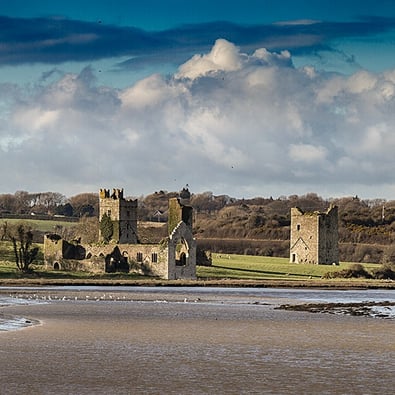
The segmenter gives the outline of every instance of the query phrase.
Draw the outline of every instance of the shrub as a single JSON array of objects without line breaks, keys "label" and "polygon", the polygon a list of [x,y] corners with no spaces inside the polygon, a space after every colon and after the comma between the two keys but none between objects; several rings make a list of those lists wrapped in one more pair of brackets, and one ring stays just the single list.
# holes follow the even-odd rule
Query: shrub
[{"label": "shrub", "polygon": [[113,235],[114,231],[114,226],[112,221],[110,217],[106,214],[104,214],[100,222],[100,227],[101,235],[105,243],[108,243],[111,239]]},{"label": "shrub", "polygon": [[368,279],[372,278],[372,276],[368,271],[367,272],[363,266],[363,265],[356,263],[358,264],[352,264],[349,268],[341,270],[342,271],[328,272],[322,277],[326,279],[331,278],[363,278]]},{"label": "shrub", "polygon": [[395,245],[389,245],[385,250],[382,259],[382,263],[384,264],[388,264],[395,263]]},{"label": "shrub", "polygon": [[31,271],[30,266],[38,256],[39,248],[32,246],[33,240],[33,234],[30,228],[23,224],[19,224],[13,232],[9,232],[9,237],[12,242],[15,258],[16,265],[18,270],[23,272],[27,272]]},{"label": "shrub", "polygon": [[372,272],[373,278],[383,280],[391,279],[389,280],[395,280],[395,264],[394,264],[387,263],[382,265],[378,268],[373,270]]}]

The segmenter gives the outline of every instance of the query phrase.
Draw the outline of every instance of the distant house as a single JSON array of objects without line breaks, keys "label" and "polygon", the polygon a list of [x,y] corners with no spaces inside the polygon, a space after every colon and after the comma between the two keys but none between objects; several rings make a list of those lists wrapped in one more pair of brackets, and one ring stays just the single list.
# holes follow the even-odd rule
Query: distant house
[{"label": "distant house", "polygon": [[184,188],[178,197],[169,200],[168,225],[168,236],[158,244],[139,243],[137,231],[137,200],[126,200],[123,195],[123,190],[114,189],[111,194],[109,190],[101,189],[99,194],[100,202],[100,222],[105,216],[111,220],[112,232],[111,240],[107,244],[103,243],[104,235],[101,227],[99,238],[101,242],[96,245],[76,245],[72,242],[68,242],[55,235],[46,235],[44,242],[44,256],[47,267],[56,270],[78,270],[111,272],[122,271],[127,272],[132,271],[165,279],[196,279],[196,242],[192,232],[192,226],[193,208],[189,205],[190,197],[190,191]]},{"label": "distant house", "polygon": [[332,206],[325,212],[304,212],[298,208],[291,208],[291,215],[290,253],[290,263],[296,263],[325,264],[339,264],[338,233],[338,207]]}]

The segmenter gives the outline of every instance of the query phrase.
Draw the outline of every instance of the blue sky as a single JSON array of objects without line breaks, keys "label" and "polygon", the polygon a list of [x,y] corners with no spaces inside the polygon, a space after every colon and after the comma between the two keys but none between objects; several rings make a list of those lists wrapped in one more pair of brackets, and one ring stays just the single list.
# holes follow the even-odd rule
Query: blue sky
[{"label": "blue sky", "polygon": [[352,195],[393,199],[395,184],[392,178],[395,118],[392,109],[395,103],[395,6],[392,0],[374,1],[280,1],[248,0],[242,1],[107,1],[0,1],[0,194],[17,190],[62,192],[67,196],[104,187],[125,187],[127,195],[140,195],[161,189],[176,190],[188,183],[194,192],[212,191],[237,197],[290,195],[316,192],[326,197]]}]

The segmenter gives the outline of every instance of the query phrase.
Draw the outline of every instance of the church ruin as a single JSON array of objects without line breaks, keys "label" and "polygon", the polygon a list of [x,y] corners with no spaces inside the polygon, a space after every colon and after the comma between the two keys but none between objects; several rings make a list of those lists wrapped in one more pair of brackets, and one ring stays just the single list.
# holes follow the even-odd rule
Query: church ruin
[{"label": "church ruin", "polygon": [[325,212],[304,212],[298,208],[291,208],[291,215],[290,252],[290,263],[296,263],[325,264],[339,264],[338,233],[338,207],[332,206]]},{"label": "church ruin", "polygon": [[[100,226],[99,243],[95,245],[83,245],[73,242],[68,242],[62,239],[57,235],[46,235],[44,241],[44,256],[47,267],[56,270],[79,270],[104,272],[133,272],[168,279],[196,279],[196,240],[193,236],[192,228],[193,209],[190,205],[190,193],[188,189],[184,188],[178,197],[169,200],[168,223],[168,236],[158,244],[140,243],[137,228],[137,200],[128,200],[124,198],[123,189],[113,189],[112,193],[106,189],[101,189],[99,193],[100,205],[99,216]],[[103,220],[109,225],[103,226]]]}]

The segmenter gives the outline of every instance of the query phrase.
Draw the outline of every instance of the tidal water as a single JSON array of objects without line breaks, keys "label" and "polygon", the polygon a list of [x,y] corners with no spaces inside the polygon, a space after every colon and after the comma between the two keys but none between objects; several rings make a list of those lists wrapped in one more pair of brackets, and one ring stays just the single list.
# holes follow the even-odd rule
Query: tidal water
[{"label": "tidal water", "polygon": [[279,289],[141,288],[73,288],[58,287],[42,289],[1,289],[0,304],[0,316],[15,317],[40,323],[20,330],[0,331],[0,394],[270,394],[392,394],[395,387],[395,320],[387,319],[277,310],[281,303],[332,302],[394,301],[395,291],[336,291]]}]

